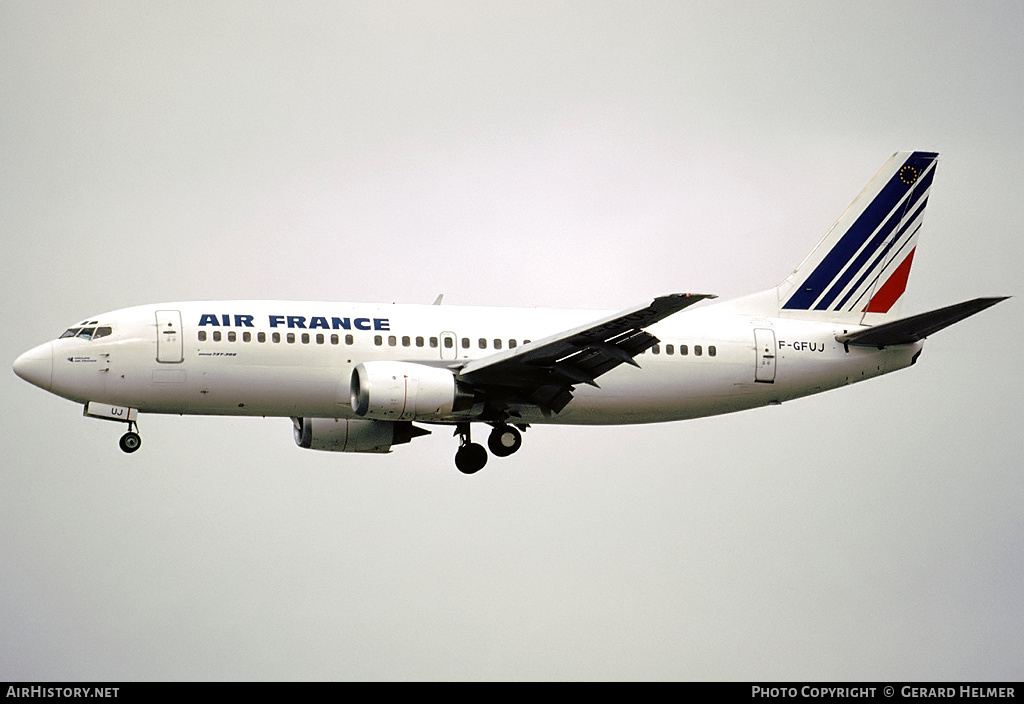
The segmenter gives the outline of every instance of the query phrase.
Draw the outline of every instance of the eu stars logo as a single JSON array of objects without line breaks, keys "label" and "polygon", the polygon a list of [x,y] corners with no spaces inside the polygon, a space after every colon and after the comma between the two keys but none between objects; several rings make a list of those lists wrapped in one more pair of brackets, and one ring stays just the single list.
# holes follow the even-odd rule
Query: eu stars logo
[{"label": "eu stars logo", "polygon": [[909,165],[904,165],[899,172],[899,176],[902,182],[907,185],[911,185],[915,183],[918,177],[919,173],[918,169],[916,167]]}]

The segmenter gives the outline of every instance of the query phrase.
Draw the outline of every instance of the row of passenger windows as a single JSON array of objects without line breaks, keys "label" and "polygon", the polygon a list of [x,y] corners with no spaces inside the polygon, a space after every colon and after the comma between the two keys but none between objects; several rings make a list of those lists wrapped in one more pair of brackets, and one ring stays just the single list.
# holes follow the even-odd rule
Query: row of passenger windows
[{"label": "row of passenger windows", "polygon": [[[275,332],[270,334],[269,338],[273,343],[280,343],[284,339],[289,343],[296,343],[296,333],[287,333],[283,338],[281,333]],[[248,331],[243,331],[240,336],[241,342],[252,342],[253,334]],[[257,342],[264,343],[268,341],[268,335],[264,332],[257,332],[255,338]],[[228,331],[226,335],[227,342],[236,342],[239,338],[235,331]],[[221,331],[212,331],[212,341],[217,342],[223,341],[224,337]],[[323,333],[315,334],[315,340],[317,344],[325,344],[328,340]],[[330,344],[337,345],[341,343],[341,337],[337,334],[330,334]],[[208,338],[207,331],[201,329],[198,333],[198,341],[205,342]],[[308,344],[312,341],[309,333],[301,333],[301,343]],[[345,345],[354,345],[354,336],[348,333],[344,338]]]},{"label": "row of passenger windows", "polygon": [[[416,336],[397,336],[391,335],[386,338],[387,345],[392,347],[401,346],[422,348],[426,346],[435,349],[442,345],[447,349],[455,348],[455,338],[446,336],[445,338]],[[269,335],[270,341],[274,343],[286,342],[292,345],[300,340],[302,344],[309,344],[314,341],[319,345],[328,343],[328,336],[323,333],[312,335],[308,333],[285,333],[274,332]],[[478,338],[477,343],[478,348],[500,350],[506,345],[510,350],[520,345],[516,339],[503,340],[499,338]],[[660,354],[686,356],[690,355],[690,346],[686,344],[665,344],[663,351],[661,345],[654,345],[649,351],[656,356]],[[89,336],[98,337],[110,334],[110,328],[98,328],[95,335],[92,329],[70,329],[61,337],[82,336],[87,332]],[[338,334],[330,334],[329,339],[330,345],[340,345],[343,338]],[[702,356],[706,349],[701,345],[693,345],[692,350],[694,356]],[[228,331],[226,335],[227,342],[235,342],[239,339],[236,331]],[[253,334],[248,331],[243,331],[240,338],[242,342],[252,342]],[[256,342],[263,343],[268,340],[268,333],[258,332],[255,336]],[[470,349],[472,345],[470,338],[464,337],[460,340],[462,349]],[[224,333],[216,330],[212,334],[212,341],[219,342],[223,340]],[[376,335],[373,342],[377,346],[382,346],[386,343],[383,335]],[[716,345],[709,345],[706,350],[709,357],[717,356]],[[353,346],[355,337],[351,334],[345,334],[344,344]],[[208,338],[208,332],[202,329],[198,334],[198,341],[205,342]],[[523,340],[523,344],[528,344],[531,340]]]},{"label": "row of passenger windows", "polygon": [[[667,344],[663,347],[665,355],[673,355],[677,353],[681,356],[686,356],[690,354],[690,349],[688,345],[682,344],[677,346],[672,344]],[[701,345],[694,345],[692,349],[695,356],[702,356],[705,348]],[[717,354],[717,349],[715,345],[708,345],[707,350],[708,356],[715,357]],[[662,353],[661,345],[654,345],[650,350],[651,353],[657,355]]]},{"label": "row of passenger windows", "polygon": [[[501,350],[507,341],[497,338],[489,341],[487,338],[478,338],[476,346],[480,349],[488,349],[490,344],[490,349]],[[470,338],[464,337],[461,340],[461,349],[469,349],[473,346]],[[445,348],[451,348],[454,346],[454,338],[446,337],[443,341]],[[516,339],[508,339],[507,344],[508,349],[516,348],[519,344]],[[397,342],[395,336],[388,336],[388,346],[396,346]],[[402,346],[409,347],[409,337],[402,337]],[[382,345],[381,336],[375,336],[375,345]],[[531,340],[523,340],[523,344],[528,344]],[[418,343],[421,338],[416,338],[418,346],[423,346]],[[431,342],[435,339],[431,337]]]},{"label": "row of passenger windows", "polygon": [[[296,334],[291,332],[284,334],[277,332],[269,333],[259,332],[254,336],[257,342],[263,343],[269,340],[274,343],[283,342],[309,344],[314,341],[320,345],[328,343],[328,336],[322,333],[313,334],[307,333]],[[455,348],[455,338],[451,337],[438,338],[434,336],[427,338],[420,336],[401,336],[401,347],[413,347],[421,348],[428,346],[435,349],[442,345],[447,349]],[[492,339],[478,338],[479,349],[488,349],[489,343],[495,350],[500,350],[507,344],[508,348],[515,348],[520,343],[515,339],[504,340],[497,338]],[[229,342],[235,342],[239,340],[238,332],[230,331],[225,334],[216,329],[212,334],[212,342],[219,342],[225,339]],[[399,337],[392,335],[386,338],[387,345],[392,347],[399,346]],[[244,331],[240,335],[241,342],[250,342],[254,339],[252,332]],[[329,339],[330,345],[340,345],[342,340],[338,334],[330,334]],[[377,346],[382,346],[386,343],[383,335],[376,335],[373,342]],[[198,341],[203,342],[208,340],[208,332],[202,329],[198,334]],[[461,338],[461,347],[468,350],[471,346],[471,338]],[[347,345],[354,345],[354,335],[346,334],[343,341]],[[524,340],[523,344],[529,343],[529,340]]]}]

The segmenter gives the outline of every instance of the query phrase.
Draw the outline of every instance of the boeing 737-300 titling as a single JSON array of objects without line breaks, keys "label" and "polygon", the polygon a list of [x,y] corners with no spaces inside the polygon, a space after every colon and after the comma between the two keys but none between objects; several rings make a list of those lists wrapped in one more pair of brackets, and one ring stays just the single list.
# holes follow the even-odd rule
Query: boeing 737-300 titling
[{"label": "boeing 737-300 titling", "polygon": [[618,312],[417,305],[274,301],[173,302],[133,307],[92,316],[68,328],[60,337],[25,352],[14,363],[15,374],[36,386],[84,406],[84,415],[127,423],[120,447],[128,453],[140,448],[137,420],[140,413],[290,417],[299,447],[339,452],[384,452],[429,432],[423,425],[452,426],[461,441],[454,460],[460,471],[473,474],[486,464],[488,451],[470,439],[473,422],[490,425],[487,447],[501,458],[518,451],[524,429],[533,424],[630,424],[684,420],[770,405],[857,382],[914,365],[928,336],[1004,299],[979,298],[909,317],[898,317],[937,163],[937,153],[918,151],[895,153],[809,255],[775,288],[733,300],[694,305],[716,297],[700,293],[672,293]]}]

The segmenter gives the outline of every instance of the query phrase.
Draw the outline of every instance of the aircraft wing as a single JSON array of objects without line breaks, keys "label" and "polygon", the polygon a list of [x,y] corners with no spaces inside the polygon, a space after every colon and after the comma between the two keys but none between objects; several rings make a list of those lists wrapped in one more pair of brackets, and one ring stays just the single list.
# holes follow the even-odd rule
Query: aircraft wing
[{"label": "aircraft wing", "polygon": [[716,297],[708,294],[672,294],[655,298],[651,303],[622,311],[603,319],[467,363],[457,374],[457,378],[485,392],[492,411],[500,413],[511,403],[528,403],[538,405],[545,413],[561,411],[572,398],[573,385],[581,383],[597,386],[596,378],[623,363],[639,366],[633,358],[659,342],[658,338],[642,329],[702,300]]}]

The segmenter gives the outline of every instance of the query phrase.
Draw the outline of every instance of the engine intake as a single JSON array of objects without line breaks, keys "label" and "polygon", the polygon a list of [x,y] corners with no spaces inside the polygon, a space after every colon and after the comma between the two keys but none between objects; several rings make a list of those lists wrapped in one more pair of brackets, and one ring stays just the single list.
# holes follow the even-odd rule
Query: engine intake
[{"label": "engine intake", "polygon": [[293,418],[295,442],[300,448],[340,452],[388,453],[393,445],[408,443],[412,438],[420,435],[429,434],[429,431],[414,426],[408,422],[396,422],[354,419],[308,418]]},{"label": "engine intake", "polygon": [[377,361],[359,364],[353,371],[351,379],[351,403],[353,411],[359,416],[376,419],[397,421],[406,420],[435,420],[449,418],[454,413],[471,408],[474,400],[472,391],[456,380],[454,374],[447,369],[406,362]]}]

